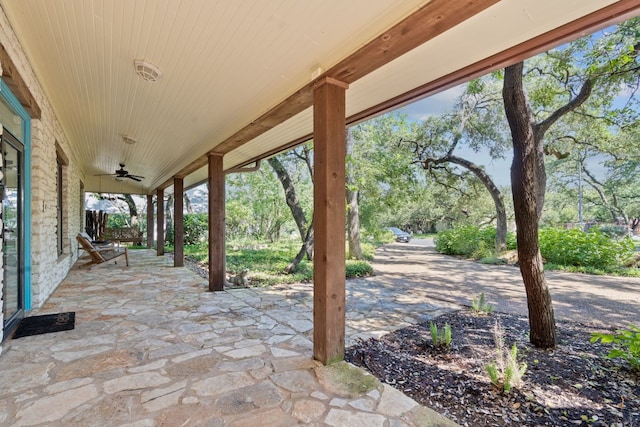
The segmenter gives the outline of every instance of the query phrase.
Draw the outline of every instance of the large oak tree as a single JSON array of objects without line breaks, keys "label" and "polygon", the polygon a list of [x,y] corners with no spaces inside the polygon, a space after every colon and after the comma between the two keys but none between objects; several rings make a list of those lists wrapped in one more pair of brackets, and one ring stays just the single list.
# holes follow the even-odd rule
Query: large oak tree
[{"label": "large oak tree", "polygon": [[[551,127],[564,117],[573,113],[591,117],[595,120],[608,114],[597,116],[593,114],[594,103],[587,104],[587,100],[596,98],[600,111],[613,110],[614,97],[626,88],[637,89],[640,66],[637,53],[640,46],[640,20],[634,19],[621,24],[613,30],[579,40],[565,47],[554,50],[525,64],[521,62],[508,67],[504,71],[503,98],[505,112],[511,131],[514,157],[511,169],[511,178],[517,233],[519,263],[527,295],[531,343],[542,348],[553,348],[556,343],[555,321],[551,297],[545,277],[538,239],[538,227],[543,211],[546,187],[545,152],[550,153],[551,149],[545,146],[545,136]],[[609,120],[624,119],[625,110],[616,117],[608,113]],[[532,84],[528,94],[525,88],[525,78]],[[582,105],[591,107],[581,110]]]}]

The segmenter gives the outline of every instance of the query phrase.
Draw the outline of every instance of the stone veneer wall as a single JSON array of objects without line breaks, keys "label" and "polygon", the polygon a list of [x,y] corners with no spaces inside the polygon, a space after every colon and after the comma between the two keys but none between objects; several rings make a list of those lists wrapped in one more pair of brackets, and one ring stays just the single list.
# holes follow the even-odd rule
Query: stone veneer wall
[{"label": "stone veneer wall", "polygon": [[[84,209],[80,197],[81,174],[73,152],[58,120],[7,18],[4,10],[0,9],[0,42],[5,48],[14,64],[42,111],[41,119],[32,119],[31,124],[32,139],[31,144],[32,221],[31,252],[32,272],[31,276],[33,309],[42,306],[67,273],[77,258],[78,252],[74,237],[82,229],[82,213]],[[63,188],[64,248],[61,257],[57,252],[57,183],[56,179],[57,167],[56,141],[70,162],[63,169]],[[3,324],[0,312],[0,326]]]}]

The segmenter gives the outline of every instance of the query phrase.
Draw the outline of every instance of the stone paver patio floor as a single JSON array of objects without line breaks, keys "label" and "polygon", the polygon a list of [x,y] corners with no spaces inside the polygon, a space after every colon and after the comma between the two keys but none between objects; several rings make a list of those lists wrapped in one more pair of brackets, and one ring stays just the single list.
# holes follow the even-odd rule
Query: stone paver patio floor
[{"label": "stone paver patio floor", "polygon": [[[312,360],[312,284],[302,284],[266,288],[236,289],[214,293],[206,292],[207,283],[186,268],[173,268],[167,258],[155,256],[153,251],[131,251],[131,266],[105,265],[87,271],[74,268],[43,307],[30,315],[76,311],[75,330],[5,341],[0,358],[0,425],[97,426],[285,426],[293,425],[330,426],[445,426],[454,424],[355,367],[344,363],[326,367]],[[347,303],[347,345],[358,337],[379,336],[387,332],[439,314],[452,308],[396,293],[392,287],[375,287],[375,281],[349,281]]]}]

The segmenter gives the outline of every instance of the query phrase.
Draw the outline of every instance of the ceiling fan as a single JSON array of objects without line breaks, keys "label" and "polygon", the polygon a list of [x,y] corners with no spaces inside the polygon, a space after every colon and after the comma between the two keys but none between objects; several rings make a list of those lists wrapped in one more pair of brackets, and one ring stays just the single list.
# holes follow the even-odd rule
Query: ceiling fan
[{"label": "ceiling fan", "polygon": [[126,178],[131,179],[137,182],[141,182],[140,181],[145,178],[142,176],[130,174],[127,170],[123,169],[125,168],[125,164],[119,163],[120,169],[118,169],[112,174],[103,174],[105,175],[114,176],[115,180],[120,180]]}]

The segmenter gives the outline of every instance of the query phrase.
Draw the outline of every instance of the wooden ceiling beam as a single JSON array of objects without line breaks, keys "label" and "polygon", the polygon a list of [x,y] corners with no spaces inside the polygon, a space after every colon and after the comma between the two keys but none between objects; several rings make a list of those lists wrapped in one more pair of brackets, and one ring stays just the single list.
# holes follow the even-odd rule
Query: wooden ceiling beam
[{"label": "wooden ceiling beam", "polygon": [[[313,88],[316,81],[328,77],[350,84],[470,18],[502,0],[432,0],[386,31],[294,93],[264,114],[175,174],[179,176],[186,176],[207,164],[207,157],[209,153],[225,154],[245,144],[308,108],[313,104]],[[174,179],[169,179],[158,187],[166,188],[172,185]]]},{"label": "wooden ceiling beam", "polygon": [[32,119],[41,119],[41,109],[14,64],[4,46],[0,43],[0,63],[2,70],[2,78],[6,83]]},{"label": "wooden ceiling beam", "polygon": [[436,94],[460,84],[498,70],[589,34],[632,18],[640,14],[640,0],[621,0],[574,21],[540,35],[440,78],[420,86],[351,116],[347,120],[347,125],[353,125],[377,115],[383,114],[392,110]]},{"label": "wooden ceiling beam", "polygon": [[[640,14],[640,0],[622,0],[569,23],[506,50],[409,91],[348,117],[346,121],[348,127],[373,117],[390,111],[421,99],[431,96],[460,84],[528,58],[535,55],[607,27],[632,18]],[[249,164],[295,147],[312,139],[314,135],[308,134],[287,143],[260,156],[253,157],[244,163]]]}]

